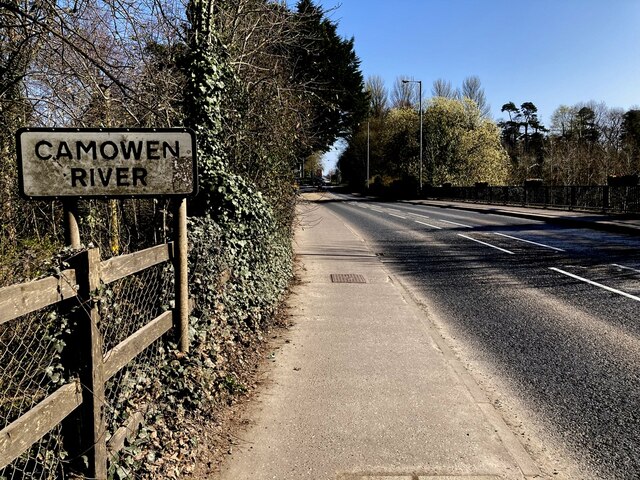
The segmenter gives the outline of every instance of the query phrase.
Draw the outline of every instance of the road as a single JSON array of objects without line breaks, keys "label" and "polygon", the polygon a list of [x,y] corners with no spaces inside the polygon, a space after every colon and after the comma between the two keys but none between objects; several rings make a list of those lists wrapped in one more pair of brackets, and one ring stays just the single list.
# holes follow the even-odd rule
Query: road
[{"label": "road", "polygon": [[418,300],[480,383],[488,390],[510,424],[538,457],[568,455],[596,478],[640,478],[640,238],[558,226],[506,216],[403,203],[384,203],[338,194],[326,205],[357,231]]}]

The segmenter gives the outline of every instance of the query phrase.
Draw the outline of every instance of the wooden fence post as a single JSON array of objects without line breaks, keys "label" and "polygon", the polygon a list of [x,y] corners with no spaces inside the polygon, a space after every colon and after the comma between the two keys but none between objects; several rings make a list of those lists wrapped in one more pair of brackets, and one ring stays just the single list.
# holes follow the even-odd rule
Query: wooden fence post
[{"label": "wooden fence post", "polygon": [[81,245],[78,222],[78,201],[75,197],[71,199],[67,199],[63,201],[63,205],[65,221],[65,240],[66,244],[74,249],[80,249]]},{"label": "wooden fence post", "polygon": [[184,353],[189,352],[189,310],[188,287],[188,249],[187,226],[187,198],[178,199],[178,205],[176,209],[175,222],[176,240],[174,244],[175,300],[174,327],[178,342],[179,350]]},{"label": "wooden fence post", "polygon": [[[107,480],[107,461],[106,428],[104,416],[105,391],[102,336],[98,327],[100,319],[97,301],[92,297],[97,291],[100,285],[100,253],[98,248],[82,251],[71,262],[76,271],[76,280],[79,286],[77,307],[73,314],[74,324],[70,346],[72,348],[70,362],[76,363],[69,366],[78,373],[82,390],[82,405],[65,430],[65,445],[71,445],[70,455],[78,469],[86,471],[86,476],[93,479]],[[86,457],[88,467],[83,465],[82,456]],[[67,437],[74,434],[80,437],[76,439]]]}]

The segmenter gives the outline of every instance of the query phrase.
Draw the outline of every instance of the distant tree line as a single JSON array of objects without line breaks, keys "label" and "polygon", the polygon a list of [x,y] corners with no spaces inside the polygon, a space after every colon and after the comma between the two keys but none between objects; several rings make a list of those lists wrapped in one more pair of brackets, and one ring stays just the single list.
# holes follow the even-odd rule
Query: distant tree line
[{"label": "distant tree line", "polygon": [[[509,163],[507,153],[501,144],[500,131],[495,123],[489,119],[489,107],[478,77],[469,77],[464,81],[461,89],[453,89],[450,83],[443,80],[435,80],[432,89],[432,97],[423,101],[423,185],[439,185],[445,183],[461,185],[472,185],[477,182],[506,183],[509,177]],[[380,77],[374,76],[367,79],[366,88],[369,98],[369,119],[363,122],[348,140],[348,144],[337,165],[344,180],[357,187],[362,187],[366,182],[366,168],[367,148],[369,153],[370,185],[388,187],[414,193],[419,186],[420,164],[419,138],[420,120],[419,110],[420,98],[414,82],[405,82],[406,78],[400,77],[396,80],[390,95]]]},{"label": "distant tree line", "polygon": [[640,169],[640,109],[627,110],[607,107],[604,103],[591,102],[581,103],[571,106],[561,105],[552,113],[550,126],[546,127],[539,120],[536,106],[531,102],[524,102],[518,107],[511,101],[502,106],[501,110],[508,115],[508,119],[499,122],[502,132],[502,140],[511,160],[511,182],[520,183],[528,178],[538,178],[548,185],[605,185],[609,177],[637,176]]},{"label": "distant tree line", "polygon": [[[505,103],[500,110],[508,117],[495,122],[490,118],[490,108],[478,76],[466,77],[460,88],[453,87],[449,81],[439,78],[432,83],[430,98],[423,98],[423,184],[434,185],[449,183],[463,186],[483,182],[494,184],[521,184],[528,179],[539,179],[549,185],[589,185],[606,184],[611,177],[626,177],[632,183],[640,172],[640,109],[609,108],[604,103],[586,102],[570,106],[562,105],[553,112],[549,126],[545,126],[538,116],[538,110],[534,102],[523,102],[518,106],[513,102]],[[419,179],[419,95],[414,81],[406,82],[407,77],[398,77],[389,92],[379,76],[371,76],[365,84],[369,98],[369,116],[347,139],[347,147],[339,159],[338,167],[343,180],[359,188],[367,183],[388,187],[392,185],[406,192],[415,192]],[[370,178],[366,179],[367,150],[369,154]]]}]

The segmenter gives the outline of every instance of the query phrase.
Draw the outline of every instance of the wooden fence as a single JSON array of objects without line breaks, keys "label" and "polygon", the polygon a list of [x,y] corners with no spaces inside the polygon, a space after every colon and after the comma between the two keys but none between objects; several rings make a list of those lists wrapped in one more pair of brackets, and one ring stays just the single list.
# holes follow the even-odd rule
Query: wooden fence
[{"label": "wooden fence", "polygon": [[[134,253],[101,261],[98,248],[83,251],[74,257],[70,269],[64,270],[57,275],[0,289],[0,325],[41,309],[64,302],[65,308],[72,304],[77,308],[68,309],[75,318],[75,329],[72,333],[74,356],[72,368],[78,378],[61,387],[0,431],[0,470],[19,457],[72,413],[79,419],[80,438],[68,439],[77,454],[88,458],[85,474],[88,478],[106,479],[108,457],[123,447],[126,439],[135,432],[142,421],[141,414],[135,414],[107,440],[104,413],[104,401],[105,383],[173,326],[178,338],[186,332],[184,315],[175,314],[184,310],[179,292],[186,292],[184,275],[176,275],[176,307],[161,314],[107,352],[103,352],[103,341],[99,328],[100,317],[96,293],[100,287],[165,262],[173,262],[175,272],[181,272],[180,260],[175,257],[173,244],[164,244]],[[177,338],[179,344],[188,346],[188,339]]]}]

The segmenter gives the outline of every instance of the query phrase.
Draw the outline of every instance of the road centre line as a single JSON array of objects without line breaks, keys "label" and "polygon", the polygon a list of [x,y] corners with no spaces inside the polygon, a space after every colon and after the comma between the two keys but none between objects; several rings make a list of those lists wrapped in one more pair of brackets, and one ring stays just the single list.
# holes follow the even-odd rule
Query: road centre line
[{"label": "road centre line", "polygon": [[443,220],[439,220],[442,222],[455,225],[460,226],[467,228],[474,228],[471,226],[467,225],[451,221]]},{"label": "road centre line", "polygon": [[564,252],[565,250],[536,242],[520,238],[497,232],[491,232],[494,233],[494,234],[519,241],[528,243],[539,246],[557,251]]},{"label": "road centre line", "polygon": [[576,275],[565,271],[555,267],[549,267],[549,269],[554,271],[565,275],[578,280],[603,289],[626,297],[636,301],[640,301],[640,297],[635,296],[631,294],[613,288]]},{"label": "road centre line", "polygon": [[508,254],[515,255],[514,252],[512,252],[508,250],[496,246],[473,238],[462,234],[457,235],[467,239],[490,247],[499,250]]},{"label": "road centre line", "polygon": [[440,227],[426,223],[416,220],[414,220],[414,222],[419,224],[423,225],[440,230],[442,230],[442,227]]},{"label": "road centre line", "polygon": [[617,264],[610,264],[613,266],[624,269],[633,271],[639,273],[640,273],[640,270],[633,268]]},{"label": "road centre line", "polygon": [[406,217],[392,213],[388,212],[387,211],[388,215],[403,219],[406,219]]},{"label": "road centre line", "polygon": [[408,214],[419,217],[428,219],[431,218],[425,215],[409,212],[408,213]]}]

